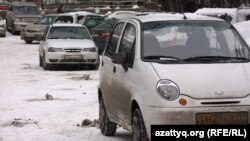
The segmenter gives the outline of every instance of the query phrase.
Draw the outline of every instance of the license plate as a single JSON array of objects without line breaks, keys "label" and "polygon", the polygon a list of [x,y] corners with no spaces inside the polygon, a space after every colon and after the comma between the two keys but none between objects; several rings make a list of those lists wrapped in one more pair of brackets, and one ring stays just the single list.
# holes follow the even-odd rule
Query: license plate
[{"label": "license plate", "polygon": [[196,122],[197,124],[208,125],[212,124],[213,125],[217,124],[215,125],[235,124],[248,124],[248,112],[224,112],[216,113],[218,112],[214,112],[212,113],[197,113],[196,116]]},{"label": "license plate", "polygon": [[80,55],[66,55],[65,54],[64,59],[82,59],[82,56]]}]

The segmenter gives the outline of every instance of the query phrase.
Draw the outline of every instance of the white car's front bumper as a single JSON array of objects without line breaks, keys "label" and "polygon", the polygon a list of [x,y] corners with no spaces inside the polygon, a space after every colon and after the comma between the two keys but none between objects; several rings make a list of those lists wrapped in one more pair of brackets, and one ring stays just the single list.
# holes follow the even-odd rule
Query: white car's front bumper
[{"label": "white car's front bumper", "polygon": [[99,57],[97,52],[84,52],[76,53],[58,52],[47,52],[46,56],[45,54],[45,59],[46,63],[51,64],[97,64],[99,61]]}]

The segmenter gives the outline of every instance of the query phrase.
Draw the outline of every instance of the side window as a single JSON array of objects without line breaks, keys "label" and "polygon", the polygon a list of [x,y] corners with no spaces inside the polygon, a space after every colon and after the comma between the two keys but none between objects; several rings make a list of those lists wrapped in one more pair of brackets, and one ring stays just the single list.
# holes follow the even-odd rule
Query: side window
[{"label": "side window", "polygon": [[12,5],[9,9],[9,11],[13,12],[13,7]]},{"label": "side window", "polygon": [[115,27],[113,31],[111,36],[110,37],[109,42],[108,42],[105,54],[106,56],[111,57],[115,54],[117,47],[118,42],[123,28],[124,27],[124,23],[118,23]]},{"label": "side window", "polygon": [[136,37],[136,30],[135,26],[129,23],[128,23],[125,29],[121,42],[119,49],[119,52],[125,52],[127,54],[128,58],[127,63],[129,67],[132,67],[134,58],[134,52]]},{"label": "side window", "polygon": [[250,15],[247,15],[246,17],[246,21],[250,20]]}]

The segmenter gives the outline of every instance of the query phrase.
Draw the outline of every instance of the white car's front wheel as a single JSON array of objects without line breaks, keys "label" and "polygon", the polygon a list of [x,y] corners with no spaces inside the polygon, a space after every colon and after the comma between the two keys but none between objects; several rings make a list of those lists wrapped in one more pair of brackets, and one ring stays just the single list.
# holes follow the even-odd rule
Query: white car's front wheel
[{"label": "white car's front wheel", "polygon": [[51,65],[46,63],[46,59],[45,56],[46,58],[45,53],[42,58],[42,65],[45,71],[46,70],[50,70],[51,69]]},{"label": "white car's front wheel", "polygon": [[103,98],[100,98],[99,105],[99,121],[100,125],[101,133],[106,136],[114,136],[116,132],[117,124],[109,120],[109,118],[106,111],[104,103],[102,99]]}]

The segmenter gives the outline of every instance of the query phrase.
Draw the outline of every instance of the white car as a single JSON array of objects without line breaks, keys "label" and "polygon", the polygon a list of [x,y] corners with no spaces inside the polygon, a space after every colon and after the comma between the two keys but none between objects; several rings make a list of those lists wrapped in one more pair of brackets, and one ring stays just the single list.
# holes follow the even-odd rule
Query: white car
[{"label": "white car", "polygon": [[104,17],[101,15],[89,12],[83,11],[77,11],[79,12],[74,12],[66,13],[58,15],[56,19],[55,18],[55,23],[66,23],[81,24],[85,26],[89,29],[90,29],[100,24],[104,21]]},{"label": "white car", "polygon": [[249,30],[250,25],[250,21],[243,21],[245,22],[241,22],[234,24],[234,26],[237,30],[242,36],[244,39],[248,44],[250,47],[250,28]]},{"label": "white car", "polygon": [[134,141],[148,141],[151,136],[151,125],[171,125],[174,129],[174,125],[218,125],[239,124],[250,125],[250,51],[249,47],[236,31],[231,24],[221,19],[193,14],[152,14],[147,16],[133,17],[134,18],[119,21],[114,27],[102,56],[102,64],[100,68],[98,97],[99,99],[99,122],[102,135],[110,136],[114,136],[118,125],[133,132],[134,136]]},{"label": "white car", "polygon": [[6,22],[0,14],[0,37],[5,37],[6,35]]},{"label": "white car", "polygon": [[45,32],[44,35],[42,42],[40,43],[39,50],[39,64],[46,70],[51,69],[52,65],[68,64],[77,65],[86,65],[91,69],[98,69],[99,63],[99,59],[98,50],[90,35],[88,31],[84,26],[76,24],[53,24],[48,27]]}]

